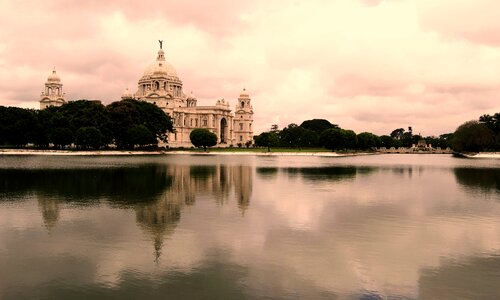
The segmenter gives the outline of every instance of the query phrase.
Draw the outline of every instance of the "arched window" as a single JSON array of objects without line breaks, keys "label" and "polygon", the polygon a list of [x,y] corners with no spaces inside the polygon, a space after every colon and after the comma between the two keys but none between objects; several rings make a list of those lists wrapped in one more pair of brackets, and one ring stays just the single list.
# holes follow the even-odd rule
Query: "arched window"
[{"label": "arched window", "polygon": [[243,109],[244,105],[244,101],[241,102],[241,106]]},{"label": "arched window", "polygon": [[155,90],[159,90],[160,89],[160,85],[158,81],[156,81],[155,84]]}]

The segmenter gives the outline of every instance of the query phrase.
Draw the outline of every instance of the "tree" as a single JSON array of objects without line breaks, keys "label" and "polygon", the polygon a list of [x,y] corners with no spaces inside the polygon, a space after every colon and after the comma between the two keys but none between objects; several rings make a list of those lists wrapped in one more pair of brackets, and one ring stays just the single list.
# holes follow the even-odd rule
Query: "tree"
[{"label": "tree", "polygon": [[285,128],[278,134],[281,146],[286,147],[298,148],[307,147],[313,147],[318,146],[318,141],[319,137],[317,133],[311,130],[309,130],[292,123]]},{"label": "tree", "polygon": [[[306,129],[303,129],[302,134],[301,132],[300,145],[302,147],[316,147],[320,146],[319,143],[319,134],[314,131]],[[301,128],[303,127],[298,127]]]},{"label": "tree", "polygon": [[479,118],[479,122],[484,124],[496,134],[499,134],[500,132],[500,113],[496,113],[492,116],[487,114],[483,115]]},{"label": "tree", "polygon": [[[173,126],[170,117],[156,105],[142,101],[139,101],[131,99],[124,100],[112,103],[106,107],[106,112],[108,113],[110,124],[110,131],[114,141],[118,148],[130,147],[130,141],[126,141],[130,136],[127,132],[131,127],[141,125],[147,128],[150,133],[157,139],[167,142],[167,136],[168,132],[173,132]],[[146,133],[141,128],[140,130]]]},{"label": "tree", "polygon": [[342,128],[342,133],[344,137],[344,148],[349,149],[355,149],[357,145],[357,136],[355,132],[351,130],[343,130]]},{"label": "tree", "polygon": [[322,132],[319,139],[320,139],[320,144],[327,149],[334,151],[335,150],[344,148],[345,144],[345,137],[342,131],[342,129],[336,128],[332,128],[326,130]]},{"label": "tree", "polygon": [[152,145],[157,145],[158,140],[146,126],[142,125],[132,125],[126,131],[124,143],[128,149],[133,149],[137,145],[141,147]]},{"label": "tree", "polygon": [[392,131],[390,135],[393,139],[399,140],[403,139],[405,131],[403,128],[399,128]]},{"label": "tree", "polygon": [[102,134],[98,128],[94,127],[82,127],[78,129],[76,133],[75,144],[81,147],[86,148],[98,149],[101,147],[102,143]]},{"label": "tree", "polygon": [[277,133],[279,132],[279,128],[277,124],[275,124],[271,125],[270,133],[271,132]]},{"label": "tree", "polygon": [[106,144],[111,142],[110,122],[104,105],[97,101],[79,100],[69,102],[60,107],[56,112],[69,121],[67,127],[75,134],[75,137],[78,130],[83,127],[93,127],[99,130],[102,136],[101,138]]},{"label": "tree", "polygon": [[14,107],[1,107],[0,112],[0,144],[8,144],[14,146],[20,147],[35,141],[36,135],[37,123],[36,112],[33,110]]},{"label": "tree", "polygon": [[69,128],[62,127],[58,127],[53,130],[50,138],[52,142],[56,148],[63,148],[68,145],[72,144],[74,140],[74,136],[72,132]]},{"label": "tree", "polygon": [[386,135],[382,135],[381,137],[380,135],[380,145],[388,149],[392,147],[395,147],[394,139],[390,136]]},{"label": "tree", "polygon": [[367,132],[363,132],[357,135],[357,137],[358,145],[357,143],[357,148],[363,150],[368,150],[372,148],[376,147],[380,145],[380,138],[377,136],[371,133]]},{"label": "tree", "polygon": [[254,139],[256,146],[262,147],[266,147],[268,148],[268,152],[270,152],[270,148],[273,147],[277,146],[279,142],[279,139],[277,134],[273,132],[264,132],[259,135],[254,137]]},{"label": "tree", "polygon": [[39,147],[44,148],[48,148],[51,141],[52,132],[54,128],[54,124],[53,120],[59,108],[59,107],[52,106],[42,110],[38,110],[36,115],[37,119],[37,126],[38,124],[37,131],[35,137],[34,143]]},{"label": "tree", "polygon": [[191,143],[196,147],[203,147],[204,151],[206,151],[207,147],[211,147],[216,145],[217,141],[217,135],[211,132],[207,129],[202,128],[198,128],[191,131],[190,136]]},{"label": "tree", "polygon": [[438,148],[445,149],[449,147],[450,147],[449,140],[449,136],[451,136],[451,134],[444,134],[437,137],[433,136],[429,136],[425,137],[425,141],[428,142],[426,143],[432,145],[433,148]]},{"label": "tree", "polygon": [[346,130],[338,128],[334,128],[323,131],[320,136],[320,144],[327,149],[333,150],[346,149],[354,149],[357,144],[357,137],[355,132],[351,130]]},{"label": "tree", "polygon": [[309,120],[303,121],[300,127],[316,132],[319,135],[325,130],[333,128],[339,128],[338,125],[330,123],[328,120],[322,119],[313,119]]},{"label": "tree", "polygon": [[492,146],[495,140],[494,132],[490,129],[484,124],[477,121],[468,121],[458,127],[452,137],[451,144],[454,150],[457,151],[480,152]]}]

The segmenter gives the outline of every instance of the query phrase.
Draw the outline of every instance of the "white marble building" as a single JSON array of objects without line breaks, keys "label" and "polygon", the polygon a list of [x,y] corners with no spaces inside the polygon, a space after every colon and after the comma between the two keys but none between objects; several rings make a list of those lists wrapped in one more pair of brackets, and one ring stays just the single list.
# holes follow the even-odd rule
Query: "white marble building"
[{"label": "white marble building", "polygon": [[61,106],[66,103],[65,97],[65,93],[63,93],[62,86],[63,86],[61,82],[60,78],[54,69],[47,79],[46,84],[45,82],[45,87],[40,96],[40,109],[46,108],[50,106]]},{"label": "white marble building", "polygon": [[149,102],[155,104],[171,116],[175,132],[168,135],[168,146],[173,147],[192,147],[189,136],[192,130],[196,128],[206,128],[217,135],[217,146],[222,147],[242,145],[253,142],[253,111],[249,94],[243,89],[239,96],[233,114],[228,101],[221,99],[216,101],[215,105],[209,106],[197,106],[197,100],[192,93],[188,96],[183,91],[183,84],[175,70],[165,59],[165,54],[160,41],[160,48],[155,61],[147,67],[138,82],[138,90],[134,95],[127,90],[122,94],[122,99],[131,98]]}]

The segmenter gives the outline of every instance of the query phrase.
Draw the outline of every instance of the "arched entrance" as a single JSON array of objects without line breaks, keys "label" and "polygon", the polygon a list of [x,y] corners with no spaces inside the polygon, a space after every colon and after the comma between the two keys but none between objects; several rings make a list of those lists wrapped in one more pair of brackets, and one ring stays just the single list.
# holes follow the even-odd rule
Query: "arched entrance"
[{"label": "arched entrance", "polygon": [[227,135],[227,122],[225,118],[222,118],[220,122],[220,143],[226,143]]}]

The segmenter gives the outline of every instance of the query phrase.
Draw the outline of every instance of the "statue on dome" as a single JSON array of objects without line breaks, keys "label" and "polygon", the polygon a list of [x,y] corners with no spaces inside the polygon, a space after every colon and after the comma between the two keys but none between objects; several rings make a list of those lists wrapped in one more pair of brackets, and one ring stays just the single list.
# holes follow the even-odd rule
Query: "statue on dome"
[{"label": "statue on dome", "polygon": [[159,40],[160,45],[160,49],[162,49],[163,40]]}]

